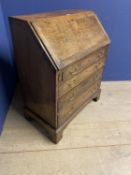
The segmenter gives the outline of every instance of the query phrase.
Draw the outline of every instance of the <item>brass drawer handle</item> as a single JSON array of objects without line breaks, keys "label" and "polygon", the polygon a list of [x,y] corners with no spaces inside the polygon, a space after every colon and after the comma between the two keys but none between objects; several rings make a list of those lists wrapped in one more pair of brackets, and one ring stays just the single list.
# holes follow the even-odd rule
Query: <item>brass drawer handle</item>
[{"label": "brass drawer handle", "polygon": [[73,101],[74,98],[73,95],[70,99],[70,101]]},{"label": "brass drawer handle", "polygon": [[72,70],[69,71],[70,74],[75,75],[77,74],[79,69],[77,65],[76,67],[73,67]]},{"label": "brass drawer handle", "polygon": [[101,50],[98,54],[98,58],[102,58],[103,57],[105,52],[103,51],[105,50]]},{"label": "brass drawer handle", "polygon": [[75,71],[70,71],[69,73],[73,75],[76,75],[78,73]]},{"label": "brass drawer handle", "polygon": [[61,72],[58,76],[58,82],[62,82],[63,80],[63,72]]},{"label": "brass drawer handle", "polygon": [[75,96],[75,93],[74,90],[70,99],[70,101],[73,101]]}]

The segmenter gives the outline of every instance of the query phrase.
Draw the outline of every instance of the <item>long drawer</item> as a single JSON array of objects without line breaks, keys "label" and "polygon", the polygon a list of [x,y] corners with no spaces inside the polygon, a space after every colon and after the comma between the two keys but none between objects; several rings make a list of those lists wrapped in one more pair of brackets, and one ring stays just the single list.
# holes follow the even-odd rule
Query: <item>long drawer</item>
[{"label": "long drawer", "polygon": [[58,89],[58,97],[61,97],[62,96],[72,89],[78,85],[83,81],[88,78],[95,72],[99,70],[104,66],[105,61],[104,57],[103,59],[101,59],[96,62],[90,66],[85,69],[77,75],[67,81],[59,86]]},{"label": "long drawer", "polygon": [[100,81],[102,77],[102,75],[103,69],[100,69],[87,79],[85,80],[77,86],[70,91],[60,98],[59,97],[57,108],[58,108],[58,112],[59,111],[66,107],[67,103],[68,104],[78,97],[78,95],[83,94],[81,93],[88,89],[91,85],[97,81]]},{"label": "long drawer", "polygon": [[93,94],[98,90],[100,86],[100,82],[102,81],[99,80],[97,81],[92,85],[80,94],[75,99],[71,101],[66,105],[65,106],[65,107],[60,109],[59,107],[58,116],[58,126],[62,125],[68,118],[70,118],[71,115],[80,108],[80,106],[90,99]]},{"label": "long drawer", "polygon": [[59,86],[63,83],[68,80],[74,76],[78,74],[86,68],[88,67],[99,60],[104,58],[105,56],[106,51],[107,53],[107,48],[105,47],[103,48],[102,48],[99,50],[89,55],[73,64],[64,69],[59,72],[58,81]]}]

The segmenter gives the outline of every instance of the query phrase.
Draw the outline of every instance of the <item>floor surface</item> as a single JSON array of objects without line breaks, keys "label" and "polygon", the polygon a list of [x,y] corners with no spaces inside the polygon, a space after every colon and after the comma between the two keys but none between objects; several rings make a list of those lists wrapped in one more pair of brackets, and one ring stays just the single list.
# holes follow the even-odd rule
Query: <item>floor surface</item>
[{"label": "floor surface", "polygon": [[20,94],[17,92],[13,100],[12,104],[8,113],[3,132],[0,138],[0,175],[131,175],[131,81],[125,81],[121,82],[102,82],[102,93],[99,102],[92,102],[83,109],[64,131],[63,138],[57,145],[53,144],[46,136],[30,123],[25,120],[23,116],[22,101]]}]

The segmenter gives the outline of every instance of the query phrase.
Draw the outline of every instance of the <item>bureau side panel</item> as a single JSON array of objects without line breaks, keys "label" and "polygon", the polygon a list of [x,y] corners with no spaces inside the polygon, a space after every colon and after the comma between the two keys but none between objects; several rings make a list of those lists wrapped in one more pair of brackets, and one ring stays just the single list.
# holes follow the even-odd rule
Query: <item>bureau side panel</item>
[{"label": "bureau side panel", "polygon": [[56,80],[55,75],[56,77],[56,71],[50,62],[47,56],[39,43],[37,38],[30,27],[28,23],[14,19],[10,19],[10,21],[12,33],[14,45],[14,49],[15,53],[17,69],[19,76],[20,81],[22,88],[24,99],[24,103],[25,107],[32,111],[35,114],[41,118],[46,122],[53,128],[57,128],[56,113],[56,102],[55,98],[56,94]]}]

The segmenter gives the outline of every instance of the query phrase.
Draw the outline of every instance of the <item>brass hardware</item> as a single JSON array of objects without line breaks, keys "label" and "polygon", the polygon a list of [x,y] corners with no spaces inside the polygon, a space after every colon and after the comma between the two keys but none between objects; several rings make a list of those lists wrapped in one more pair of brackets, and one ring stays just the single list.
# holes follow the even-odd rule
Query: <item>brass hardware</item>
[{"label": "brass hardware", "polygon": [[60,72],[58,75],[58,81],[61,82],[63,81],[63,72]]}]

